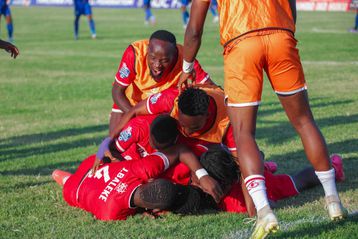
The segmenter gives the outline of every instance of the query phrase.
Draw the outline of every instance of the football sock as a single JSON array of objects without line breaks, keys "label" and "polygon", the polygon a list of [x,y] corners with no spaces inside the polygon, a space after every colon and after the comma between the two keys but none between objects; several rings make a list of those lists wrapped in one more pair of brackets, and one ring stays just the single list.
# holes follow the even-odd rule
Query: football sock
[{"label": "football sock", "polygon": [[76,37],[78,36],[79,28],[79,16],[76,16],[74,23],[74,33]]},{"label": "football sock", "polygon": [[12,39],[13,35],[13,24],[12,23],[8,23],[7,25],[8,37],[10,39]]},{"label": "football sock", "polygon": [[336,187],[335,178],[335,171],[333,167],[332,169],[331,169],[327,171],[315,171],[316,174],[322,185],[325,192],[325,196],[338,195]]},{"label": "football sock", "polygon": [[269,206],[269,203],[267,197],[266,191],[265,180],[264,176],[260,175],[251,175],[247,177],[246,177],[244,181],[247,189],[253,201],[257,211],[258,211],[266,206]]},{"label": "football sock", "polygon": [[150,8],[146,8],[145,11],[145,20],[148,21],[149,21],[149,20],[152,15]]},{"label": "football sock", "polygon": [[210,10],[212,14],[214,17],[217,16],[218,16],[216,9],[216,6],[213,6],[211,3],[210,8]]},{"label": "football sock", "polygon": [[93,35],[97,34],[96,33],[95,27],[95,23],[93,19],[92,19],[90,20],[89,21],[89,25],[92,36]]},{"label": "football sock", "polygon": [[185,25],[188,23],[189,15],[188,11],[184,11],[186,12],[182,12],[182,16],[183,22]]}]

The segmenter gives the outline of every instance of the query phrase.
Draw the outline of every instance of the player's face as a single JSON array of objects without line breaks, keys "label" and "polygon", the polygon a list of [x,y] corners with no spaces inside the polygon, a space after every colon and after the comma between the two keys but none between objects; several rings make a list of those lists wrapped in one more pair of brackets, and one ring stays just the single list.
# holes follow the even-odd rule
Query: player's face
[{"label": "player's face", "polygon": [[155,80],[160,81],[160,77],[161,78],[166,75],[171,71],[175,64],[177,60],[177,52],[175,48],[169,43],[158,39],[153,39],[149,42],[147,60],[150,70],[151,75]]},{"label": "player's face", "polygon": [[186,115],[179,111],[178,118],[179,123],[183,130],[185,135],[188,136],[195,136],[197,131],[199,131],[204,128],[205,125],[208,117],[208,115],[204,115],[192,116]]}]

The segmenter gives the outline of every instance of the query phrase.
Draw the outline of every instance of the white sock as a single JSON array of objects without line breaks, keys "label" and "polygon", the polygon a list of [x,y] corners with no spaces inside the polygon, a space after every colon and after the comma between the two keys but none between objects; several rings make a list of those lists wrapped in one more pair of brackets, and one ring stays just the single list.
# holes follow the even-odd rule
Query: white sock
[{"label": "white sock", "polygon": [[250,175],[244,179],[245,185],[252,199],[257,211],[268,205],[269,207],[269,203],[267,197],[265,182],[265,180],[264,176],[260,175]]},{"label": "white sock", "polygon": [[71,176],[67,176],[63,178],[62,180],[63,186],[69,178]]},{"label": "white sock", "polygon": [[338,196],[338,193],[336,188],[335,177],[335,171],[333,167],[332,169],[331,169],[327,171],[315,171],[315,173],[320,181],[322,185],[325,192],[325,197],[333,195]]}]

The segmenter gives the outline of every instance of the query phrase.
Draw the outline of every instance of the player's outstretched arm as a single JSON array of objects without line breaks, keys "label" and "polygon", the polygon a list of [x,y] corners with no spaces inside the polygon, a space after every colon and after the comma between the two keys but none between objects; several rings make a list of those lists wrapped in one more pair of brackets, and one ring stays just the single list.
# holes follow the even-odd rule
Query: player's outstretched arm
[{"label": "player's outstretched arm", "polygon": [[202,34],[206,16],[210,5],[210,1],[195,0],[192,2],[190,18],[185,34],[184,38],[183,59],[183,71],[180,78],[178,85],[179,89],[185,88],[185,87],[189,86],[188,81],[190,79],[192,80],[196,78],[193,75],[194,61],[198,51],[200,47]]},{"label": "player's outstretched arm", "polygon": [[6,51],[12,55],[10,56],[14,58],[14,59],[19,55],[19,51],[17,47],[9,42],[8,42],[1,40],[0,41],[0,48],[5,50]]}]

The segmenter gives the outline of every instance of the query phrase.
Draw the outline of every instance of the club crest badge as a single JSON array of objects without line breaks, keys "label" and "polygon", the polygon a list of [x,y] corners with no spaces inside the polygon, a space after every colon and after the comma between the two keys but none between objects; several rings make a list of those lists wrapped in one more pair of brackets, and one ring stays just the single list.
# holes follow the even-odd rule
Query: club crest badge
[{"label": "club crest badge", "polygon": [[120,76],[122,79],[127,78],[128,78],[128,77],[130,73],[130,71],[126,64],[127,63],[123,63],[123,64],[119,71]]}]

